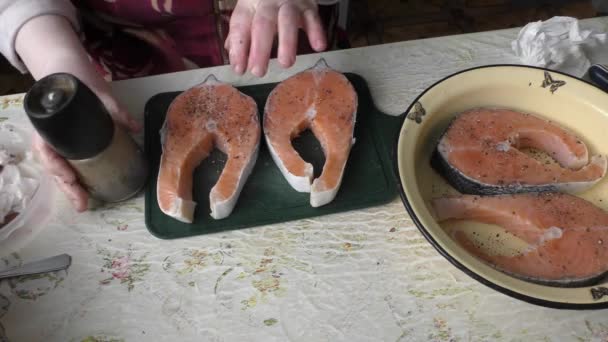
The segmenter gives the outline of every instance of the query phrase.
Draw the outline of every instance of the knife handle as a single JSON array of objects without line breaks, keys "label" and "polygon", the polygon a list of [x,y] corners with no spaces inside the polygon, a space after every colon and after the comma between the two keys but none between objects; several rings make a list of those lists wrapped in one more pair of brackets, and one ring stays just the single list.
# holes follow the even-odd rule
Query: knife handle
[{"label": "knife handle", "polygon": [[33,262],[20,266],[14,267],[4,270],[0,271],[0,279],[20,276],[37,274],[44,273],[66,269],[70,266],[71,262],[71,257],[66,254],[56,256],[38,261]]},{"label": "knife handle", "polygon": [[604,91],[608,91],[608,66],[601,64],[594,64],[589,68],[588,73],[589,79],[596,85]]}]

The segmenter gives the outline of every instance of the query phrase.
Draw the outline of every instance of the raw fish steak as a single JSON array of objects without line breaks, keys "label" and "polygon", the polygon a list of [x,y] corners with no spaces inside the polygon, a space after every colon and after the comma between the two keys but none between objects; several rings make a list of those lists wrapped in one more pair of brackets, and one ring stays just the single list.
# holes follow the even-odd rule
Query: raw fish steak
[{"label": "raw fish steak", "polygon": [[230,215],[257,159],[261,135],[257,106],[254,100],[230,85],[211,80],[185,91],[174,99],[168,110],[165,123],[161,131],[162,153],[157,188],[157,195],[160,208],[165,214],[187,223],[192,223],[196,203],[192,200],[193,174],[195,168],[206,158],[215,147],[227,155],[227,160],[217,182],[209,193],[211,214],[214,219],[221,219]]},{"label": "raw fish steak", "polygon": [[544,192],[535,194],[523,194],[484,196],[465,195],[439,198],[433,200],[432,205],[436,219],[440,222],[448,220],[469,220],[501,226],[505,230],[528,243],[529,247],[515,256],[493,254],[468,238],[466,234],[460,230],[454,230],[454,239],[471,253],[504,272],[523,279],[543,284],[561,286],[580,286],[592,284],[604,277],[608,270],[608,213],[585,200],[569,194]]},{"label": "raw fish steak", "polygon": [[[601,180],[606,175],[607,163],[606,157],[597,155],[590,158],[587,146],[572,133],[546,120],[530,115],[506,109],[495,109],[479,108],[462,113],[452,122],[440,140],[432,161],[433,167],[437,170],[461,193],[487,195],[546,191],[555,192],[579,193],[588,189]],[[543,162],[520,150],[524,148],[532,148],[544,151],[558,163]]]},{"label": "raw fish steak", "polygon": [[[280,83],[270,94],[265,107],[264,124],[265,139],[273,159],[287,181],[297,192],[310,192],[310,203],[312,207],[322,206],[333,201],[340,187],[345,168],[354,140],[353,136],[357,109],[357,95],[352,85],[344,75],[330,69],[325,65],[317,65],[315,67],[297,74]],[[290,142],[305,129],[310,129],[322,146],[326,159],[321,175],[313,180],[313,166],[302,159]]]}]

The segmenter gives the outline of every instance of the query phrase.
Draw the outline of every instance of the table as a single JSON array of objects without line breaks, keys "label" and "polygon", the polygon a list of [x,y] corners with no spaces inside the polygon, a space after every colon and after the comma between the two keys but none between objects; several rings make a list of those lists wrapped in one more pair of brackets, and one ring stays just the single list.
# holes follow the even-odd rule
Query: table
[{"label": "table", "polygon": [[[608,341],[608,316],[606,311],[562,311],[534,306],[500,294],[474,281],[439,255],[416,229],[398,198],[386,205],[365,210],[179,240],[162,241],[149,234],[143,221],[144,197],[81,214],[75,213],[61,194],[56,192],[54,210],[46,225],[28,228],[11,246],[0,246],[1,265],[13,265],[62,253],[73,255],[73,263],[69,271],[0,282],[0,341],[380,341],[544,341],[567,340]],[[494,63],[519,63],[509,47],[518,29],[444,37],[321,54],[331,66],[342,71],[358,73],[366,79],[379,109],[392,114],[402,113],[417,94],[442,77],[465,68]],[[320,55],[300,56],[294,68],[282,71],[273,60],[268,76],[261,79],[235,76],[226,66],[113,83],[113,91],[132,113],[141,115],[146,100],[155,93],[184,89],[201,81],[211,72],[221,80],[239,85],[279,81],[314,64]],[[20,104],[21,95],[0,98],[0,119],[27,126]],[[608,19],[598,18],[583,22],[604,31],[608,26]]]}]

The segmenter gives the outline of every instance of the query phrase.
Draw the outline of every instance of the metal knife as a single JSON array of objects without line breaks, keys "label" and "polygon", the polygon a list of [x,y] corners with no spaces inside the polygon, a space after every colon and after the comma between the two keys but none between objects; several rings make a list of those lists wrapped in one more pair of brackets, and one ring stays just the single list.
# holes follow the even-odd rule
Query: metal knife
[{"label": "metal knife", "polygon": [[0,270],[0,279],[44,273],[67,269],[71,264],[71,257],[67,254],[62,254],[56,256],[18,266],[9,268],[4,270]]},{"label": "metal knife", "polygon": [[591,82],[603,90],[608,92],[608,65],[600,64],[593,64],[588,70],[586,74],[583,77],[583,79]]}]

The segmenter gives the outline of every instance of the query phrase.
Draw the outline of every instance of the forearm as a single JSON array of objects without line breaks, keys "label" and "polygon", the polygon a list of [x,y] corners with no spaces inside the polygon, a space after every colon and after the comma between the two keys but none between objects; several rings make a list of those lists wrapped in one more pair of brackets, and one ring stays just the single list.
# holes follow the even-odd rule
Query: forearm
[{"label": "forearm", "polygon": [[66,72],[74,75],[94,90],[104,92],[107,88],[107,84],[97,72],[90,61],[86,52],[72,26],[64,17],[55,15],[43,15],[32,19],[25,23],[17,34],[15,45],[16,52],[34,78],[39,79],[50,74],[60,72]]},{"label": "forearm", "polygon": [[[15,43],[18,32],[20,31],[24,24],[37,17],[45,15],[56,15],[65,18],[77,31],[79,28],[79,23],[77,19],[77,12],[70,0],[0,0],[0,53],[16,68],[23,72],[27,72],[27,68],[19,57],[15,50]],[[38,41],[33,42],[38,43]]]}]

